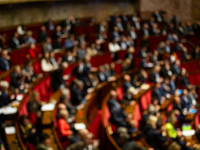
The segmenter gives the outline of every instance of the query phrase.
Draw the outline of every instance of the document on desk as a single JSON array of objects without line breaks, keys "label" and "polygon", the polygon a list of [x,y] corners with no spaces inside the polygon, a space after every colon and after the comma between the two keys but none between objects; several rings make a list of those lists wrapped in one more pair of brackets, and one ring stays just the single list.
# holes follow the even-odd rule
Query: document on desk
[{"label": "document on desk", "polygon": [[51,101],[53,102],[45,104],[41,107],[41,111],[53,111],[55,107],[56,102],[55,101]]},{"label": "document on desk", "polygon": [[0,114],[8,115],[17,113],[17,108],[15,107],[8,106],[0,109]]},{"label": "document on desk", "polygon": [[182,135],[188,137],[193,136],[195,134],[195,130],[184,130],[183,132],[182,130]]},{"label": "document on desk", "polygon": [[9,127],[5,127],[5,133],[8,134],[15,134],[16,132],[15,127],[13,126]]},{"label": "document on desk", "polygon": [[74,127],[76,130],[86,129],[86,125],[83,123],[76,123],[75,122]]}]

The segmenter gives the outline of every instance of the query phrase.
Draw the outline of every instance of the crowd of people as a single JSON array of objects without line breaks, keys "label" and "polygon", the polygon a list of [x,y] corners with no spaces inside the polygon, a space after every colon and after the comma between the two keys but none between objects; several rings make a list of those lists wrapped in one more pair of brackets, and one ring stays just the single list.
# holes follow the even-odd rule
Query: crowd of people
[{"label": "crowd of people", "polygon": [[[173,141],[169,147],[170,150],[176,149],[191,149],[189,144],[184,141],[180,127],[184,123],[186,114],[192,109],[194,109],[198,106],[197,102],[198,96],[195,86],[189,83],[187,70],[180,67],[180,60],[188,60],[191,58],[200,58],[200,51],[198,46],[191,53],[181,41],[175,31],[177,30],[184,35],[193,35],[199,28],[198,20],[193,26],[188,21],[186,27],[183,22],[179,24],[178,19],[174,16],[168,25],[161,13],[156,11],[149,20],[142,22],[137,12],[129,18],[124,11],[120,15],[117,13],[110,17],[108,22],[104,21],[98,25],[95,40],[90,43],[87,34],[75,35],[74,28],[76,25],[76,19],[72,16],[62,21],[57,25],[51,20],[44,24],[37,35],[37,41],[33,36],[33,32],[27,29],[23,26],[18,27],[17,30],[8,41],[8,50],[0,39],[0,48],[1,52],[0,63],[0,69],[6,71],[11,69],[9,52],[18,48],[28,47],[29,60],[25,61],[23,66],[15,65],[10,78],[10,83],[1,80],[0,85],[1,90],[0,99],[0,108],[10,105],[16,100],[17,94],[23,94],[30,88],[30,84],[37,78],[43,77],[47,73],[51,72],[51,85],[54,92],[62,87],[62,95],[57,105],[57,112],[56,116],[57,124],[57,133],[60,140],[67,148],[67,150],[97,149],[99,142],[94,139],[94,135],[86,129],[76,131],[74,128],[75,115],[77,110],[84,107],[86,102],[85,97],[88,92],[104,81],[116,81],[115,61],[119,58],[117,51],[127,50],[122,63],[122,67],[121,72],[124,73],[123,95],[123,99],[118,102],[117,97],[118,93],[115,90],[111,91],[108,105],[111,115],[110,122],[116,125],[117,129],[113,136],[118,145],[123,149],[130,150],[134,148],[144,149],[136,144],[136,142],[131,140],[131,135],[138,132],[132,114],[126,114],[125,109],[127,105],[136,103],[134,97],[140,89],[141,85],[151,82],[155,85],[152,89],[152,102],[144,112],[139,128],[141,132],[142,137],[146,139],[147,143],[156,150],[160,150],[165,142]],[[53,149],[49,146],[50,142],[49,135],[41,133],[41,108],[43,104],[39,99],[39,92],[33,91],[29,97],[27,108],[29,116],[22,115],[19,120],[19,124],[20,133],[23,143],[35,145],[37,149]],[[108,49],[111,53],[113,62],[109,64],[104,64],[95,69],[90,62],[91,57],[100,54],[104,52],[104,45],[108,42]],[[163,117],[160,113],[160,106],[170,98],[174,98],[173,109],[167,116],[166,125],[162,121]],[[151,44],[149,40],[149,36],[156,36],[162,35],[166,36],[166,40],[160,42],[153,52],[151,50]],[[139,73],[132,76],[125,74],[134,68],[134,61],[137,57],[142,58],[139,67]],[[42,73],[36,74],[33,68],[32,59],[41,58],[41,67]],[[71,73],[63,76],[63,73],[72,62],[78,62]],[[61,51],[64,48],[64,53],[62,57],[56,58],[56,53]],[[76,75],[76,77],[69,85],[65,81]],[[42,51],[38,50],[37,43],[42,44]],[[52,36],[49,38],[48,31],[53,30]],[[176,52],[181,52],[181,58],[178,58]],[[177,81],[180,76],[180,82]],[[138,39],[142,40],[138,43]],[[63,88],[66,86],[70,88]],[[166,137],[167,134],[170,138]]]}]

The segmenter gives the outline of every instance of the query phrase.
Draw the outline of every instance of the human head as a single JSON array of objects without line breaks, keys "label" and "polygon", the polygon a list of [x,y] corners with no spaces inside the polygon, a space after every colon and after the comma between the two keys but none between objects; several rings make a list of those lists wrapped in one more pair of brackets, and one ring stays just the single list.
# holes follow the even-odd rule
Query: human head
[{"label": "human head", "polygon": [[151,127],[156,128],[156,126],[158,119],[156,116],[150,115],[147,121],[146,120],[146,124],[150,125]]},{"label": "human head", "polygon": [[68,116],[69,115],[67,110],[62,109],[59,111],[60,117],[61,118],[65,120],[67,120]]},{"label": "human head", "polygon": [[39,99],[39,93],[36,91],[34,91],[30,94],[29,99],[30,97],[30,101],[38,101]]},{"label": "human head", "polygon": [[44,145],[49,146],[51,141],[51,140],[49,135],[45,133],[44,133],[42,134],[41,135],[40,140]]},{"label": "human head", "polygon": [[9,87],[9,83],[7,81],[3,80],[1,81],[0,82],[0,89],[3,91],[7,90]]},{"label": "human head", "polygon": [[117,99],[117,95],[118,95],[116,91],[115,90],[111,90],[110,94],[110,98],[113,99],[117,100],[115,99]]},{"label": "human head", "polygon": [[30,122],[28,116],[24,115],[22,115],[19,120],[20,121],[20,125],[21,124],[24,126],[28,125]]}]

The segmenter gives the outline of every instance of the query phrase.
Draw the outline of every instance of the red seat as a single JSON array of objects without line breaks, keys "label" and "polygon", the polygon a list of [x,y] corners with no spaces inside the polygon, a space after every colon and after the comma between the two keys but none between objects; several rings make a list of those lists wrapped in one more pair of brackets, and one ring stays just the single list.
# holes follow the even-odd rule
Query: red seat
[{"label": "red seat", "polygon": [[198,112],[195,117],[194,121],[195,129],[197,129],[199,124],[199,118],[200,112]]},{"label": "red seat", "polygon": [[170,104],[167,108],[167,112],[170,112],[173,108],[173,104]]},{"label": "red seat", "polygon": [[40,60],[37,61],[33,63],[34,72],[36,75],[42,73],[41,64]]},{"label": "red seat", "polygon": [[141,119],[142,115],[141,117],[141,113],[140,109],[139,104],[136,104],[134,109],[133,116],[135,123],[135,127],[139,127],[139,123]]},{"label": "red seat", "polygon": [[116,74],[122,74],[122,63],[117,64],[115,66],[115,70]]},{"label": "red seat", "polygon": [[19,115],[19,116],[26,115],[28,116],[29,114],[28,115],[27,105],[29,98],[29,96],[25,96],[27,97],[23,98],[22,103],[20,106],[19,113],[18,111]]},{"label": "red seat", "polygon": [[104,127],[108,127],[109,123],[110,116],[110,112],[108,106],[106,106],[104,112],[105,110],[104,115]]},{"label": "red seat", "polygon": [[101,116],[102,118],[101,110],[98,110],[96,117],[94,119],[91,124],[89,128],[89,131],[93,133],[96,139],[98,139],[100,136],[102,123],[101,125]]},{"label": "red seat", "polygon": [[118,87],[117,90],[116,90],[118,95],[117,100],[122,100],[124,94],[122,85],[121,87]]}]

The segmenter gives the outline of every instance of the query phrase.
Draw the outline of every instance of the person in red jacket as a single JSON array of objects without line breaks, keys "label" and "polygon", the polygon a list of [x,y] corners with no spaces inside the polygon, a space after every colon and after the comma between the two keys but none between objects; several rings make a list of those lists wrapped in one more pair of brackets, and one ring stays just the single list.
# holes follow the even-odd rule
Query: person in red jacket
[{"label": "person in red jacket", "polygon": [[59,115],[60,113],[60,118],[58,119],[57,128],[58,132],[58,136],[61,142],[63,141],[67,142],[65,141],[68,141],[69,135],[73,134],[72,133],[71,129],[70,131],[70,126],[67,121],[68,117],[68,111],[66,110],[60,110]]},{"label": "person in red jacket", "polygon": [[41,57],[41,53],[34,43],[32,43],[31,42],[30,47],[28,51],[29,54],[31,59],[34,59],[38,57]]}]

